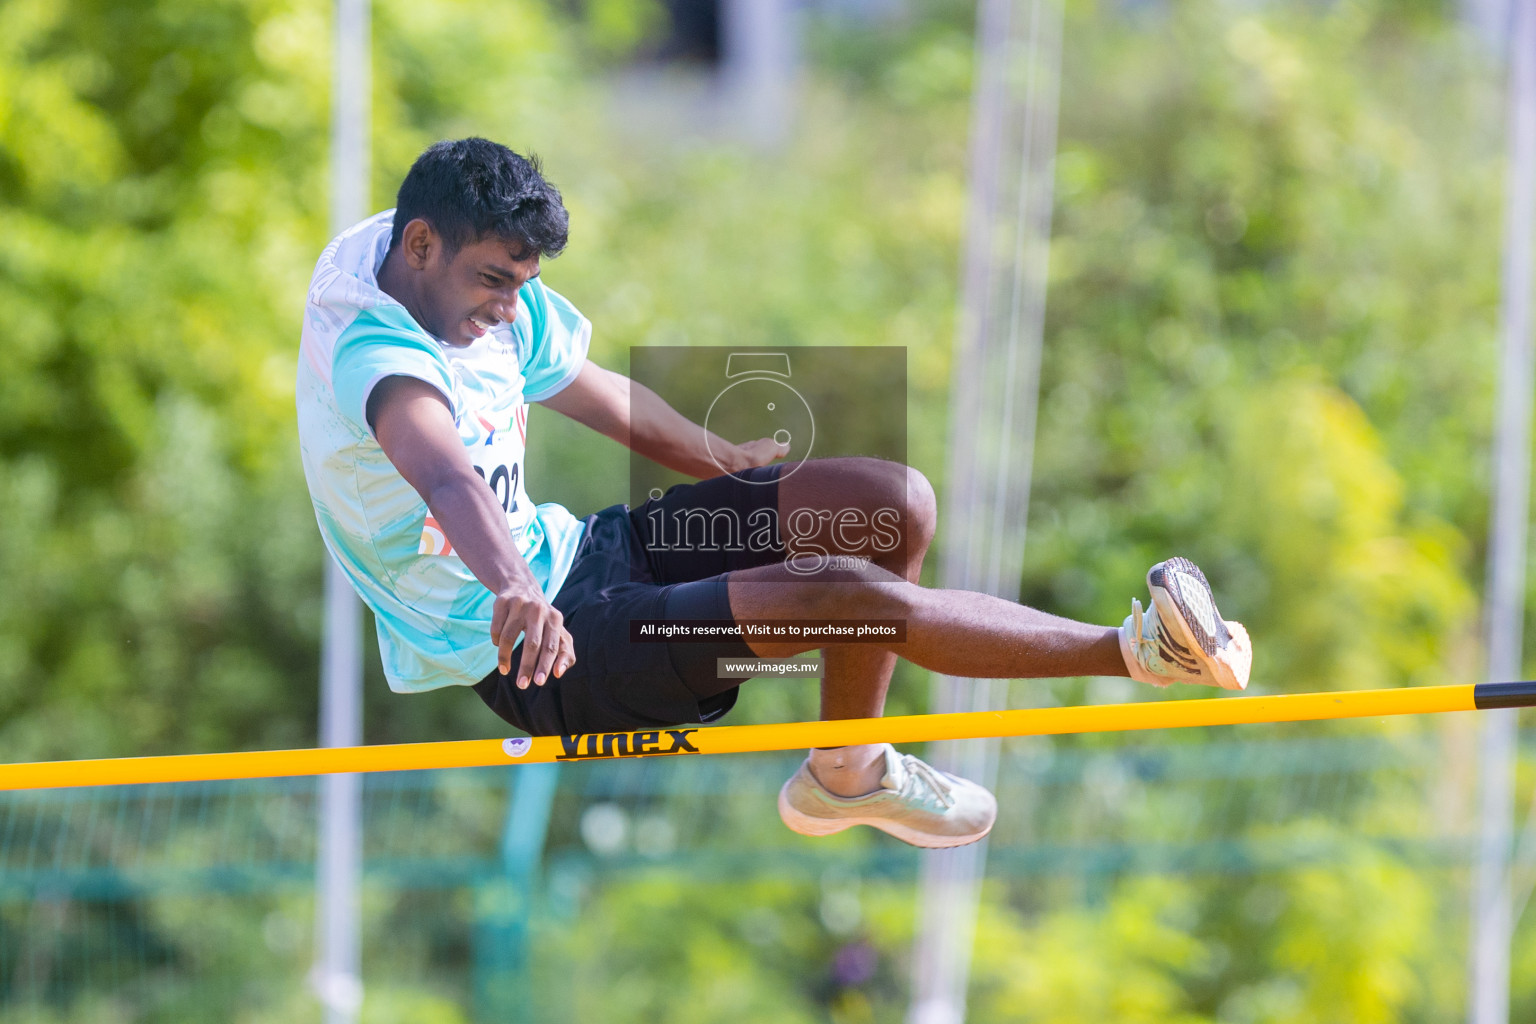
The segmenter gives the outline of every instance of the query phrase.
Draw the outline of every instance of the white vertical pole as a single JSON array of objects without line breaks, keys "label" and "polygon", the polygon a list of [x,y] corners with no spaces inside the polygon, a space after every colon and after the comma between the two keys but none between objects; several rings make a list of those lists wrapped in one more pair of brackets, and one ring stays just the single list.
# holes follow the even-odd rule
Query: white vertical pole
[{"label": "white vertical pole", "polygon": [[[319,785],[319,845],[317,871],[317,960],[311,979],[323,1005],[325,1024],[355,1024],[362,1002],[359,895],[361,868],[361,778],[356,774],[322,776]],[[334,42],[331,200],[329,213],[333,235],[366,217],[369,174],[370,49],[369,0],[336,0]],[[353,746],[362,743],[362,608],[347,579],[333,560],[328,558],[325,581],[325,628],[322,653],[320,739],[321,746]]]},{"label": "white vertical pole", "polygon": [[335,19],[331,160],[332,164],[330,214],[333,233],[338,233],[367,216],[370,168],[371,69],[369,0],[336,0]]},{"label": "white vertical pole", "polygon": [[751,143],[767,149],[781,144],[789,129],[794,98],[794,82],[797,64],[795,18],[791,0],[722,0],[720,6],[721,78],[728,101],[736,108],[737,122]]},{"label": "white vertical pole", "polygon": [[1511,14],[1513,0],[1458,0],[1457,4],[1463,21],[1486,43],[1492,46],[1504,47],[1508,39]]},{"label": "white vertical pole", "polygon": [[[319,839],[317,893],[317,960],[311,980],[325,1009],[324,1024],[354,1024],[362,1001],[358,894],[361,870],[361,776],[337,773],[319,778]],[[326,635],[323,659],[321,705],[321,746],[355,746],[361,742],[361,608],[349,582],[334,563],[328,561],[326,576]]]},{"label": "white vertical pole", "polygon": [[[1536,210],[1536,0],[1515,0],[1511,12],[1507,112],[1508,147],[1500,311],[1501,347],[1498,420],[1494,448],[1494,490],[1487,577],[1486,612],[1488,678],[1496,682],[1521,678],[1527,533],[1529,516],[1533,369],[1531,329],[1532,245],[1533,214]],[[1513,831],[1513,782],[1516,741],[1516,711],[1487,712],[1482,722],[1479,850],[1474,872],[1469,1013],[1470,1024],[1508,1024],[1512,920],[1509,869]]]},{"label": "white vertical pole", "polygon": [[[979,0],[977,16],[977,83],[973,102],[969,194],[960,315],[952,387],[941,585],[1018,600],[1032,471],[1054,183],[1062,11],[1058,0]],[[908,1024],[958,1024],[965,1018],[970,958],[986,855],[985,841],[960,849],[924,854]],[[1007,686],[1000,681],[935,677],[933,711],[988,710],[1004,700]],[[994,784],[999,746],[995,739],[946,744],[935,760],[985,786]]]}]

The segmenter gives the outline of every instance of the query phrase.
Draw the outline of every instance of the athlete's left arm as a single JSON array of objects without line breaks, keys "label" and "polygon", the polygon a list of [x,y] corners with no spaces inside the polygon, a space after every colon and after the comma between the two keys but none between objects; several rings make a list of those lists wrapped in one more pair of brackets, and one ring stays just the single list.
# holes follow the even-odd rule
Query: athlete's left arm
[{"label": "athlete's left arm", "polygon": [[[655,392],[625,376],[600,367],[588,360],[568,386],[540,403],[591,428],[670,469],[701,479],[720,475],[722,468],[731,473],[767,464],[785,455],[788,449],[768,437],[737,444],[719,438],[680,414]],[[720,455],[718,462],[712,451]]]}]

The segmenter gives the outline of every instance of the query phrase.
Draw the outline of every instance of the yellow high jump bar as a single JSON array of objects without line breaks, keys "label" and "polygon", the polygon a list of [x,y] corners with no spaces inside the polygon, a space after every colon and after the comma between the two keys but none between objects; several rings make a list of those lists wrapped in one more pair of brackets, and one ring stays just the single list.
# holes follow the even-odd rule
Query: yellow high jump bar
[{"label": "yellow high jump bar", "polygon": [[0,764],[0,790],[14,790],[493,766],[637,757],[756,752],[881,742],[903,743],[993,737],[1143,730],[1419,714],[1536,706],[1536,682],[1511,682],[1137,703],[704,728],[693,726],[626,732],[386,745]]}]

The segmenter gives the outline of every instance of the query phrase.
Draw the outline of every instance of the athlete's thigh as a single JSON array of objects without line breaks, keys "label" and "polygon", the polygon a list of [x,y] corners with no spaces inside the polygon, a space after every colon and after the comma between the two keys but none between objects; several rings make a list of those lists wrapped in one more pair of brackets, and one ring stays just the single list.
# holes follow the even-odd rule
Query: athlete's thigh
[{"label": "athlete's thigh", "polygon": [[[875,564],[856,559],[844,559],[845,565],[829,565],[819,556],[799,555],[778,564],[733,572],[726,581],[726,596],[732,616],[738,623],[783,620],[857,620],[880,619],[905,620],[911,615],[919,590],[914,584]],[[782,657],[828,646],[825,638],[776,642],[755,635],[747,640],[753,651],[763,657]]]},{"label": "athlete's thigh", "polygon": [[773,465],[672,488],[629,512],[634,531],[643,549],[645,563],[654,582],[664,585],[704,580],[733,571],[781,562],[786,555],[777,510],[781,465]]}]

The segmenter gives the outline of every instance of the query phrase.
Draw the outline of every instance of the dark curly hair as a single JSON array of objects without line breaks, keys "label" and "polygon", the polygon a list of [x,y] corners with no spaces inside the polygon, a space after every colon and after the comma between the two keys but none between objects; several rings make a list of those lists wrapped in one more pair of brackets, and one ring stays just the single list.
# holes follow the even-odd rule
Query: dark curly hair
[{"label": "dark curly hair", "polygon": [[390,248],[399,244],[404,226],[417,217],[429,222],[443,239],[449,260],[464,246],[492,236],[514,242],[520,249],[517,259],[557,256],[567,244],[569,219],[559,191],[543,178],[537,157],[524,158],[503,145],[475,137],[435,143],[417,158],[398,191]]}]

